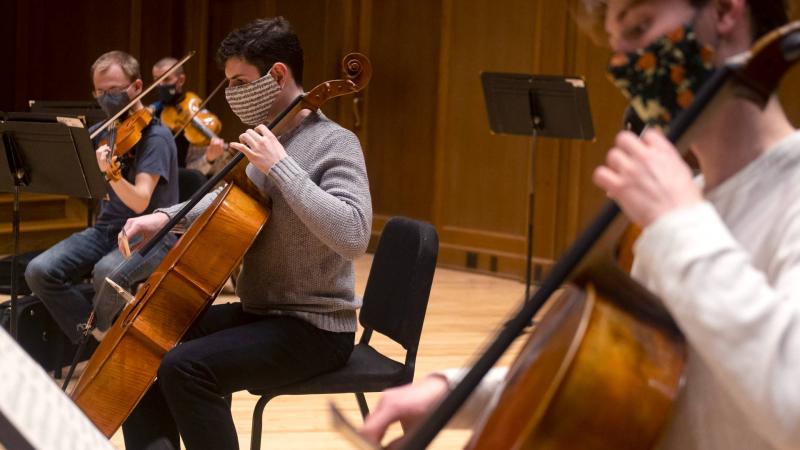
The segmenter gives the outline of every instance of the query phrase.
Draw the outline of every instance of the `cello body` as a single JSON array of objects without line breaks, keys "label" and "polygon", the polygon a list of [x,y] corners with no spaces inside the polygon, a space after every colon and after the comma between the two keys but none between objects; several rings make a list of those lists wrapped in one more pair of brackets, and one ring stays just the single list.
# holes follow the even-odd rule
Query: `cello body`
[{"label": "cello body", "polygon": [[96,350],[71,394],[71,398],[107,437],[111,437],[124,421],[156,378],[157,370],[164,355],[177,345],[194,322],[206,311],[266,222],[269,212],[261,203],[247,195],[235,184],[229,183],[174,247],[147,281],[140,288],[134,301],[127,305]]},{"label": "cello body", "polygon": [[510,368],[496,408],[480,422],[468,449],[538,449],[639,450],[654,448],[670,416],[672,407],[683,383],[683,373],[687,352],[683,335],[657,298],[629,276],[632,260],[632,246],[640,231],[623,217],[618,217],[575,272],[573,279],[549,299],[536,318],[536,323],[526,343]]},{"label": "cello body", "polygon": [[510,369],[505,388],[494,411],[480,426],[467,449],[542,449],[638,450],[651,448],[655,445],[681,386],[685,354],[683,339],[673,330],[663,327],[624,309],[589,285],[584,289],[569,285],[549,302],[520,354]]}]

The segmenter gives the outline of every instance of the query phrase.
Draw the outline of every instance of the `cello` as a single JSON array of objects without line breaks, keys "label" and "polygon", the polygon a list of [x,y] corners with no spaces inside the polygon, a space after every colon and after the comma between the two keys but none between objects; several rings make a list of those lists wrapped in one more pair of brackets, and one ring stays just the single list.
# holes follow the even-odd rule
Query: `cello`
[{"label": "cello", "polygon": [[[417,430],[405,439],[401,449],[421,449],[426,447],[478,385],[483,377],[536,315],[537,325],[509,371],[504,389],[497,398],[497,407],[480,422],[467,449],[575,449],[632,449],[653,448],[670,416],[673,401],[681,389],[686,350],[681,332],[658,300],[620,268],[617,259],[625,251],[616,243],[627,228],[618,206],[610,201],[594,221],[563,254],[537,291],[505,326],[467,374]],[[672,122],[667,137],[683,153],[709,118],[731,99],[744,98],[763,108],[787,71],[800,59],[800,22],[784,26],[759,40],[750,52],[731,59],[706,82],[692,105]],[[563,292],[550,298],[561,287]]]},{"label": "cello", "polygon": [[[218,173],[207,182],[186,204],[138,253],[147,255],[194,206],[224,178],[228,181],[210,205],[181,238],[138,291],[133,301],[125,307],[94,353],[71,395],[72,399],[107,438],[114,434],[155,380],[162,357],[179,343],[182,337],[211,304],[268,219],[268,200],[248,181],[244,170],[248,162],[240,152]],[[342,60],[346,79],[323,82],[306,94],[298,96],[268,127],[272,130],[278,129],[303,109],[316,110],[331,98],[360,91],[366,86],[371,76],[371,67],[368,59],[360,54],[349,54]]]}]

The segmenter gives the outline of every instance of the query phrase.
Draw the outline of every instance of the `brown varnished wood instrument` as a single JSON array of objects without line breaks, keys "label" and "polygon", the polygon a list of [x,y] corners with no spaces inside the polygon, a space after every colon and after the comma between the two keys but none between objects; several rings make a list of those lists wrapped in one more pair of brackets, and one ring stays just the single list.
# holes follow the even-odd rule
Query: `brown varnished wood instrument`
[{"label": "brown varnished wood instrument", "polygon": [[[208,192],[225,176],[230,180],[211,204],[181,238],[146,282],[141,286],[132,302],[126,306],[93,355],[70,397],[108,438],[118,429],[154,381],[162,357],[177,345],[191,326],[209,307],[268,219],[268,203],[243,174],[247,163],[242,154],[237,154],[222,171],[212,178],[164,228],[140,251],[146,253]],[[349,54],[342,60],[347,79],[324,82],[306,94],[300,96],[268,127],[274,131],[288,123],[302,110],[316,110],[331,98],[360,91],[367,85],[371,75],[369,59],[359,54]]]},{"label": "brown varnished wood instrument", "polygon": [[164,125],[177,135],[182,131],[186,139],[190,144],[198,146],[207,146],[213,138],[217,138],[222,128],[222,123],[217,116],[203,108],[205,102],[196,94],[192,92],[185,92],[183,98],[177,105],[166,105],[160,115],[160,119]]},{"label": "brown varnished wood instrument", "polygon": [[[402,449],[424,449],[463,403],[488,371],[536,315],[537,322],[528,340],[510,369],[496,407],[483,418],[467,447],[471,449],[584,449],[597,450],[653,448],[670,416],[672,405],[681,388],[686,351],[683,336],[658,299],[628,276],[632,252],[620,244],[620,236],[630,246],[635,240],[635,234],[620,215],[618,206],[611,201],[557,262],[538,290],[506,325],[470,371],[419,428],[405,439]],[[777,87],[783,75],[800,57],[800,23],[792,23],[759,40],[748,54],[734,58],[718,70],[698,94],[694,103],[671,124],[667,136],[684,155],[689,144],[721,106],[736,98],[748,99],[763,108]]]}]

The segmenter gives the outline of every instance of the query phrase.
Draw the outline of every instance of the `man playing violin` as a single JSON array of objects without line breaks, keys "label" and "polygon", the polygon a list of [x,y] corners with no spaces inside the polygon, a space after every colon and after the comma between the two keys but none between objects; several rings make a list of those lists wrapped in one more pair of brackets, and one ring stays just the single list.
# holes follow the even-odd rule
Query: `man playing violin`
[{"label": "man playing violin", "polygon": [[[175,145],[168,130],[154,120],[142,130],[142,137],[126,156],[127,163],[119,177],[109,176],[108,199],[101,202],[99,214],[94,225],[61,241],[31,261],[25,272],[25,278],[33,293],[41,299],[65,334],[75,343],[80,339],[78,325],[86,321],[93,307],[73,285],[92,270],[95,290],[99,292],[106,276],[124,259],[117,248],[117,239],[122,227],[129,218],[174,204],[178,201],[177,161]],[[122,110],[143,88],[138,61],[122,51],[111,51],[100,56],[91,67],[94,97],[109,117]],[[99,145],[100,140],[111,136],[108,132],[95,139],[97,163],[102,172],[108,174],[117,157],[110,157],[112,150],[108,144]],[[144,109],[138,100],[129,111],[134,112]]]},{"label": "man playing violin", "polygon": [[[707,123],[690,144],[703,175],[695,180],[673,145],[657,129],[646,130],[641,137],[627,131],[619,133],[604,165],[595,170],[594,180],[643,231],[636,244],[633,276],[661,299],[685,335],[689,345],[685,382],[658,448],[679,450],[779,449],[798,448],[800,438],[800,266],[800,135],[788,121],[775,95],[763,110],[742,97],[727,102]],[[714,66],[722,65],[728,58],[749,50],[755,39],[788,21],[786,3],[778,0],[583,0],[586,17],[600,29],[614,53],[609,71],[643,121],[654,128],[663,127],[690,102],[698,87],[707,80]],[[412,430],[445,394],[463,371],[451,371],[430,376],[418,383],[388,390],[362,429],[363,436],[379,443],[390,423],[399,421]],[[490,403],[493,393],[502,386],[506,368],[493,369],[459,414],[456,423],[471,425]]]},{"label": "man playing violin", "polygon": [[[228,103],[241,121],[251,126],[232,146],[248,158],[247,176],[262,195],[271,199],[271,216],[244,257],[235,290],[242,302],[213,305],[186,335],[184,342],[166,354],[158,370],[157,380],[123,425],[126,449],[179,448],[179,433],[187,448],[238,449],[236,430],[226,396],[247,388],[281,386],[344,366],[352,350],[359,299],[355,296],[353,260],[365,252],[370,238],[372,216],[371,201],[365,163],[357,137],[317,111],[304,110],[290,118],[277,137],[266,126],[302,92],[303,51],[298,38],[286,20],[280,17],[255,21],[230,33],[222,42],[216,56],[230,82],[225,92]],[[124,227],[128,235],[149,237],[180,209],[181,205],[128,221]],[[185,218],[191,223],[210,203],[217,193],[208,194]]]},{"label": "man playing violin", "polygon": [[[226,157],[224,141],[218,137],[211,137],[208,145],[193,145],[186,139],[185,134],[182,132],[175,137],[178,153],[179,166],[199,171],[205,175],[211,176],[221,169],[230,157]],[[186,95],[184,87],[187,78],[182,65],[159,84],[157,91],[160,99],[149,106],[156,117],[160,117],[165,108],[180,106]],[[158,61],[152,68],[153,80],[158,79],[178,60],[172,57],[165,57]],[[180,127],[176,127],[173,133],[178,131]]]}]

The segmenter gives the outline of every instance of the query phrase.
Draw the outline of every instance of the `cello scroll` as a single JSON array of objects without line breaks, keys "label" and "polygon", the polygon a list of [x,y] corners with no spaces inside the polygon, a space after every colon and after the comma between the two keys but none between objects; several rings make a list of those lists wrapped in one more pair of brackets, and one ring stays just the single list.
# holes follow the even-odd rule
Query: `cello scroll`
[{"label": "cello scroll", "polygon": [[360,91],[368,84],[371,77],[372,71],[371,63],[365,55],[358,53],[350,53],[343,58],[342,65],[343,71],[346,75],[346,79],[333,80],[322,83],[313,89],[305,95],[302,102],[304,108],[315,110],[332,98],[340,96],[346,95]]}]

